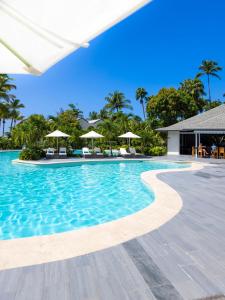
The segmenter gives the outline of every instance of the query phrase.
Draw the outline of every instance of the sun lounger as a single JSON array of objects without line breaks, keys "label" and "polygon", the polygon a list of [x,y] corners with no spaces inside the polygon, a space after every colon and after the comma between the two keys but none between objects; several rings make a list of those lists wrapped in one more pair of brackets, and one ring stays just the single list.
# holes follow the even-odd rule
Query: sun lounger
[{"label": "sun lounger", "polygon": [[102,153],[100,148],[96,147],[94,149],[94,153],[98,156],[103,156],[103,153]]},{"label": "sun lounger", "polygon": [[92,155],[92,154],[89,149],[90,148],[84,147],[82,149],[82,153],[83,157],[89,156],[88,157]]},{"label": "sun lounger", "polygon": [[120,153],[120,151],[115,149],[113,149],[112,152],[112,156],[114,157],[118,157]]},{"label": "sun lounger", "polygon": [[67,157],[67,153],[66,148],[61,147],[59,150],[59,157],[62,158],[66,158]]},{"label": "sun lounger", "polygon": [[131,154],[136,157],[140,157],[138,158],[142,157],[146,157],[145,156],[144,154],[137,153],[135,148],[134,147],[130,147],[129,150],[130,154]]},{"label": "sun lounger", "polygon": [[54,158],[55,154],[55,149],[53,148],[48,148],[46,154],[46,158]]},{"label": "sun lounger", "polygon": [[131,157],[132,156],[131,153],[128,153],[125,148],[120,148],[120,155],[123,157]]}]

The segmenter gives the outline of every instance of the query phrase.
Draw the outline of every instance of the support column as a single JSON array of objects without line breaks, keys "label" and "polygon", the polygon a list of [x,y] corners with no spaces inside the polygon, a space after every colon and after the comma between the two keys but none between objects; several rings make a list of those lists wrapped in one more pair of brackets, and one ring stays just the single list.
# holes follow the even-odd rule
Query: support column
[{"label": "support column", "polygon": [[199,134],[195,133],[195,156],[197,159],[198,155],[198,135]]}]

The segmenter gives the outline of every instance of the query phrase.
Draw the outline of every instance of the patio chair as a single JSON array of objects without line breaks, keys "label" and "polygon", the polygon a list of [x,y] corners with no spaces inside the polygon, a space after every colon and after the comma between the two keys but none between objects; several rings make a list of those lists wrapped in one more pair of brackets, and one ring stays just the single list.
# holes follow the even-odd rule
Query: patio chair
[{"label": "patio chair", "polygon": [[62,158],[66,158],[67,156],[67,152],[66,148],[62,147],[60,147],[59,152],[59,157]]},{"label": "patio chair", "polygon": [[132,154],[132,155],[140,157],[140,156],[144,157],[144,155],[140,153],[137,153],[135,148],[134,147],[130,147],[129,150],[130,154]]},{"label": "patio chair", "polygon": [[202,159],[203,155],[203,150],[202,146],[199,146],[198,149],[198,157],[201,157]]},{"label": "patio chair", "polygon": [[131,157],[131,153],[128,153],[125,148],[120,148],[120,155],[124,157]]},{"label": "patio chair", "polygon": [[113,149],[112,152],[112,156],[114,157],[118,157],[120,153],[120,151],[115,149]]},{"label": "patio chair", "polygon": [[225,151],[224,147],[219,147],[218,156],[219,158],[223,158],[224,160],[225,156]]},{"label": "patio chair", "polygon": [[103,156],[103,153],[102,153],[100,148],[96,147],[94,149],[94,153],[98,156]]},{"label": "patio chair", "polygon": [[219,150],[217,146],[215,150],[212,150],[211,154],[211,158],[213,158],[217,159],[219,154]]},{"label": "patio chair", "polygon": [[82,156],[86,157],[87,156],[91,156],[92,154],[89,149],[90,148],[84,147],[82,149]]},{"label": "patio chair", "polygon": [[55,154],[55,149],[53,148],[48,148],[46,154],[46,158],[54,158]]}]

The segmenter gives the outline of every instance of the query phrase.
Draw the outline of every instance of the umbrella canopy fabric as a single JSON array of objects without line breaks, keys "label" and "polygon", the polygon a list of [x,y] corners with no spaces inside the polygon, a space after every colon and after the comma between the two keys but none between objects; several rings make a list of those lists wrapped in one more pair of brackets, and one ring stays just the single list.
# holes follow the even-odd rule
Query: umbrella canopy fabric
[{"label": "umbrella canopy fabric", "polygon": [[96,138],[101,138],[105,137],[103,135],[99,134],[98,133],[94,131],[91,131],[79,137],[84,138],[91,139],[92,141],[92,151],[94,151],[94,144],[93,140]]},{"label": "umbrella canopy fabric", "polygon": [[136,138],[141,138],[141,137],[137,135],[132,133],[133,132],[128,132],[124,134],[119,136],[119,138],[129,138],[127,139]]},{"label": "umbrella canopy fabric", "polygon": [[36,1],[24,0],[0,0],[0,7],[0,73],[20,73],[24,74],[29,73],[38,75],[44,72],[53,65],[66,56],[81,47],[88,47],[88,42],[100,34],[140,8],[152,0],[122,0],[118,1],[112,0],[66,0],[62,1],[48,0],[40,0]]},{"label": "umbrella canopy fabric", "polygon": [[100,138],[105,137],[103,135],[99,134],[98,133],[94,131],[91,131],[79,137],[83,138],[92,139],[96,138]]},{"label": "umbrella canopy fabric", "polygon": [[55,131],[45,136],[48,137],[69,137],[71,136],[58,130],[55,130]]}]

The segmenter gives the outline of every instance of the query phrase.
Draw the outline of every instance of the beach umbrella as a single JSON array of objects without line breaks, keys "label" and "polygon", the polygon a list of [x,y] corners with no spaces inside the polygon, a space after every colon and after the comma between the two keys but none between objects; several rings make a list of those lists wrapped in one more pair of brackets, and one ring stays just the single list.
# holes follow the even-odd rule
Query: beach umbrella
[{"label": "beach umbrella", "polygon": [[57,152],[58,150],[58,140],[60,137],[64,137],[67,138],[71,136],[58,130],[55,130],[55,131],[45,136],[48,137],[52,137],[57,138]]},{"label": "beach umbrella", "polygon": [[100,134],[98,134],[98,133],[94,131],[91,131],[79,137],[82,138],[91,139],[92,141],[92,152],[94,149],[94,144],[93,140],[97,138],[103,138],[104,136]]},{"label": "beach umbrella", "polygon": [[66,0],[62,1],[50,0],[40,0],[36,1],[26,0],[0,0],[0,73],[19,73],[25,74],[29,73],[39,75],[66,56],[81,47],[87,48],[90,41],[152,0]]},{"label": "beach umbrella", "polygon": [[138,138],[137,139],[141,138],[141,137],[131,132],[128,132],[124,134],[119,136],[119,138],[127,138],[129,142],[129,148],[130,146],[130,140],[134,138]]}]

